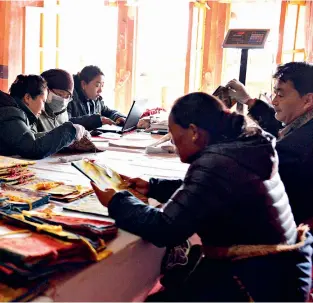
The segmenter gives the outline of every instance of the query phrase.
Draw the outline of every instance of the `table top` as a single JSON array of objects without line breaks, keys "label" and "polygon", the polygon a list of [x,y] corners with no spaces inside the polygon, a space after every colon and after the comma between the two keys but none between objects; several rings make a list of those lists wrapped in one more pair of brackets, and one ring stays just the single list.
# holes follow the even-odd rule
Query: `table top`
[{"label": "table top", "polygon": [[[118,236],[108,244],[108,249],[114,253],[106,259],[80,270],[63,274],[55,279],[53,288],[48,290],[44,295],[35,301],[86,301],[90,302],[103,301],[143,301],[159,275],[161,261],[165,250],[158,248],[134,235],[119,229]],[[182,164],[176,154],[145,154],[144,149],[130,149],[108,146],[108,142],[96,142],[97,147],[105,148],[105,152],[77,154],[76,156],[96,159],[99,163],[103,163],[120,173],[133,177],[140,177],[147,180],[151,177],[166,178],[183,178],[188,168],[188,164]],[[60,157],[71,159],[74,155],[57,155],[38,161],[31,167],[39,178],[49,179],[77,185],[90,185],[89,180],[71,165],[70,162],[64,163],[60,162]]]}]

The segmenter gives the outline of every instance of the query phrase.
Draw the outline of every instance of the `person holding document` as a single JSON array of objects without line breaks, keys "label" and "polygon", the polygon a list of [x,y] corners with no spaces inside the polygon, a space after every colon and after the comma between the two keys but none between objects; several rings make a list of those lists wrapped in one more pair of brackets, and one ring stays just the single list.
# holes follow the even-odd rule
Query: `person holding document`
[{"label": "person holding document", "polygon": [[102,191],[95,183],[91,183],[101,203],[108,208],[109,214],[115,221],[118,227],[137,235],[159,247],[173,247],[179,245],[195,233],[202,239],[203,258],[181,287],[166,289],[149,301],[243,301],[247,299],[259,301],[307,301],[311,285],[311,273],[312,239],[307,226],[296,226],[286,193],[278,172],[278,164],[274,137],[257,127],[248,127],[244,116],[236,113],[230,113],[223,103],[213,96],[198,91],[184,96],[175,101],[169,116],[169,130],[181,161],[190,165],[184,180],[163,180],[152,178],[147,182],[139,178],[124,178],[130,187],[165,204],[162,209],[153,207],[144,203],[125,190],[117,192],[111,188]]}]

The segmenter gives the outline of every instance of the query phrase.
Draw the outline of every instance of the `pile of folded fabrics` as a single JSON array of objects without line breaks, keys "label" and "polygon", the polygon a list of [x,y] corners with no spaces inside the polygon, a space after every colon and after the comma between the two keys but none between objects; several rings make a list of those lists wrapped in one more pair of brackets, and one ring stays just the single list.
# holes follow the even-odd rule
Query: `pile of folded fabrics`
[{"label": "pile of folded fabrics", "polygon": [[92,187],[77,185],[67,185],[62,182],[43,179],[36,178],[18,187],[38,192],[44,193],[50,195],[50,199],[53,200],[65,203],[71,202],[84,197],[93,193]]},{"label": "pile of folded fabrics", "polygon": [[111,254],[106,245],[107,241],[115,237],[117,233],[117,229],[114,222],[69,216],[56,213],[49,207],[44,210],[38,211],[22,211],[8,207],[0,209],[0,253],[1,257],[0,266],[0,298],[2,295],[4,301],[25,301],[30,295],[38,295],[38,293],[49,286],[49,281],[53,275],[72,270],[77,269],[88,264],[102,260]]},{"label": "pile of folded fabrics", "polygon": [[36,163],[33,161],[29,161],[12,158],[3,156],[0,156],[0,182],[12,185],[21,184],[23,184],[35,178],[35,173],[27,168],[29,167],[27,166],[32,165]]}]

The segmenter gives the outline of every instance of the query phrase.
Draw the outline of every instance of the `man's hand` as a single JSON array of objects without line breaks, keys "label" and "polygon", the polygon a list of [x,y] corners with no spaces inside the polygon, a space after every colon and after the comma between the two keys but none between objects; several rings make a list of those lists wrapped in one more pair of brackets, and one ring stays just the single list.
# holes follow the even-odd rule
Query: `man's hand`
[{"label": "man's hand", "polygon": [[111,200],[115,194],[116,192],[114,189],[110,188],[103,190],[100,189],[95,183],[91,182],[91,185],[94,190],[96,195],[97,195],[98,199],[103,206],[108,207],[108,205]]},{"label": "man's hand", "polygon": [[101,117],[101,119],[102,125],[108,124],[106,125],[115,125],[116,123],[110,119],[106,117]]},{"label": "man's hand", "polygon": [[117,125],[123,126],[125,123],[125,118],[121,117],[119,118],[115,121]]},{"label": "man's hand", "polygon": [[246,104],[251,98],[247,91],[245,87],[242,83],[235,79],[233,79],[227,83],[226,87],[229,88],[228,93],[230,97],[235,99],[239,102],[243,104]]}]

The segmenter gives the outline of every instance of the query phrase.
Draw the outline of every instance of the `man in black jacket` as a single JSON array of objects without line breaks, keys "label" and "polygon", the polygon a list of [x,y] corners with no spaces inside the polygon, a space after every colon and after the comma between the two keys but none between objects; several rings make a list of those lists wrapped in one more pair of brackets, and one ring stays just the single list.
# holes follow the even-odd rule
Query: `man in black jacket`
[{"label": "man in black jacket", "polygon": [[265,130],[273,134],[278,138],[276,147],[279,157],[279,172],[287,192],[297,224],[313,218],[313,107],[313,65],[303,62],[291,62],[284,65],[278,66],[276,73],[273,75],[276,81],[274,90],[275,96],[271,104],[268,104],[263,101],[251,98],[245,88],[239,81],[235,80],[230,81],[226,86],[230,88],[229,94],[241,103],[248,105],[249,111],[249,115]]}]

